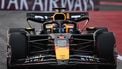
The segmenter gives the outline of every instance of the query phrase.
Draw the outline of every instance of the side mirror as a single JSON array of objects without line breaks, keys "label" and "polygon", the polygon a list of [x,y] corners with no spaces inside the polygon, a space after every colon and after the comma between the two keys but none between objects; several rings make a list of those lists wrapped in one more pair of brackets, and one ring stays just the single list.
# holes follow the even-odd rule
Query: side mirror
[{"label": "side mirror", "polygon": [[40,16],[36,15],[32,17],[28,17],[27,20],[27,21],[30,20],[35,22],[42,23],[46,21],[47,19],[46,15],[44,18],[44,16]]},{"label": "side mirror", "polygon": [[31,20],[32,21],[41,23],[46,21],[46,18],[42,16],[34,16],[36,17],[27,18],[27,20]]},{"label": "side mirror", "polygon": [[70,19],[71,20],[77,22],[84,21],[85,20],[89,20],[89,16],[85,14],[82,14],[78,15],[72,15]]}]

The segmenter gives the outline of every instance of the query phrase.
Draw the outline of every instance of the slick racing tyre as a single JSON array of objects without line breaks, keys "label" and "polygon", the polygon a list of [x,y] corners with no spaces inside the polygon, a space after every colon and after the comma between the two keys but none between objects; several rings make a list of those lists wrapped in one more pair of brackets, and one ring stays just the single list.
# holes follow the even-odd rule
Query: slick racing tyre
[{"label": "slick racing tyre", "polygon": [[10,28],[8,31],[8,33],[13,33],[17,32],[26,34],[25,29],[26,28]]},{"label": "slick racing tyre", "polygon": [[96,29],[101,29],[104,33],[105,31],[108,32],[108,29],[105,27],[96,27]]},{"label": "slick racing tyre", "polygon": [[98,66],[97,69],[117,69],[116,65],[100,65],[102,66]]},{"label": "slick racing tyre", "polygon": [[[7,58],[7,63],[8,69],[11,69],[11,67],[10,67],[12,63],[13,65],[14,61],[15,63],[17,59],[24,58],[26,57],[26,49],[27,45],[25,44],[27,44],[27,40],[25,35],[18,32],[13,33],[9,34],[8,39],[8,41],[7,54],[8,57]],[[12,67],[12,69],[13,69],[13,68]]]},{"label": "slick racing tyre", "polygon": [[98,30],[100,30],[100,32],[98,33],[104,32],[108,32],[108,29],[105,27],[89,27],[85,29],[90,33],[93,33]]},{"label": "slick racing tyre", "polygon": [[99,69],[116,69],[116,56],[115,58],[116,55],[114,50],[115,48],[115,38],[112,32],[104,32],[100,34],[96,37],[97,39],[96,38],[97,52],[97,56],[100,58],[106,59],[106,60],[113,65],[110,66],[100,66]]}]

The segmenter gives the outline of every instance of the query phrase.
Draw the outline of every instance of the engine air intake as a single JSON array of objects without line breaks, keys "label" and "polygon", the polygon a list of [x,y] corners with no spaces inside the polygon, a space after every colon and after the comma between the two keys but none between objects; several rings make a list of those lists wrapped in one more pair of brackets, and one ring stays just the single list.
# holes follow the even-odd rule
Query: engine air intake
[{"label": "engine air intake", "polygon": [[54,20],[66,20],[66,18],[65,14],[57,13],[59,14],[55,14],[54,16]]}]

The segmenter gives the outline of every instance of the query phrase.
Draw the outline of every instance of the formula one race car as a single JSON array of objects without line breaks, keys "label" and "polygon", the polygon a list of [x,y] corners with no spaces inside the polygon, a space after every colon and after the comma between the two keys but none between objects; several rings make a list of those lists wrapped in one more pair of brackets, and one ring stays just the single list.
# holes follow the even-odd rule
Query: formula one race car
[{"label": "formula one race car", "polygon": [[[97,69],[116,69],[116,60],[115,43],[115,38],[112,32],[109,32],[107,28],[105,27],[86,27],[87,23],[88,25],[89,17],[88,12],[62,12],[61,10],[65,8],[55,8],[57,11],[54,13],[27,13],[27,20],[30,27],[28,28],[10,28],[8,32],[8,37],[7,56],[7,67],[8,69],[12,69],[17,67],[20,68],[28,68],[38,66],[42,68],[43,67],[54,67],[58,68],[59,66],[60,68],[75,67],[80,68],[85,65],[90,66],[90,65],[95,67]],[[34,28],[30,25],[29,21],[33,21],[42,24],[42,28],[41,31],[35,31],[36,28]],[[85,22],[82,28],[80,30],[77,25],[80,22],[83,21]]]}]

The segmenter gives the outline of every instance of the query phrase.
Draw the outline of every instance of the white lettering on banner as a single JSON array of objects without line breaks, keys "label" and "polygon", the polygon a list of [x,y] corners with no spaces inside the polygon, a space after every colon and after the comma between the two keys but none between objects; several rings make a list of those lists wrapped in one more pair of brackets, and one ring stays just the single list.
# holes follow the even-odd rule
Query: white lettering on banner
[{"label": "white lettering on banner", "polygon": [[93,0],[89,0],[89,2],[91,6],[92,10],[94,10],[94,4]]},{"label": "white lettering on banner", "polygon": [[62,7],[66,7],[67,1],[69,0],[61,0],[61,5]]},{"label": "white lettering on banner", "polygon": [[13,5],[14,5],[16,9],[19,9],[18,5],[18,1],[17,3],[18,0],[9,0],[9,3],[7,9],[9,9],[13,3]]},{"label": "white lettering on banner", "polygon": [[90,5],[93,11],[94,9],[94,4],[93,0],[83,0],[84,7],[84,11],[87,11],[88,9],[88,5]]},{"label": "white lettering on banner", "polygon": [[52,9],[58,7],[57,2],[60,0],[50,0],[49,11],[52,11]]},{"label": "white lettering on banner", "polygon": [[48,5],[48,0],[44,0],[45,2],[45,6],[44,11],[45,11],[49,10],[47,9]]},{"label": "white lettering on banner", "polygon": [[[69,9],[69,11],[72,11],[74,5],[75,0],[61,0],[61,5],[62,7],[67,7]],[[67,6],[68,6],[68,7]]]},{"label": "white lettering on banner", "polygon": [[3,0],[1,1],[2,5],[1,3],[1,9],[4,9],[5,4],[5,0]]},{"label": "white lettering on banner", "polygon": [[81,8],[82,3],[81,5],[81,0],[76,0],[75,4],[74,11],[77,10],[78,7],[81,12],[82,10],[82,6]]},{"label": "white lettering on banner", "polygon": [[84,11],[87,11],[87,4],[86,0],[83,0],[84,7]]},{"label": "white lettering on banner", "polygon": [[28,9],[27,1],[25,0],[21,0],[20,6],[20,10],[23,10],[24,6],[27,11]]},{"label": "white lettering on banner", "polygon": [[69,11],[72,11],[73,7],[73,4],[75,0],[68,0]]},{"label": "white lettering on banner", "polygon": [[35,10],[36,6],[40,6],[40,10],[43,11],[43,4],[42,0],[35,0],[32,10]]},{"label": "white lettering on banner", "polygon": [[82,11],[86,11],[90,9],[90,10],[94,10],[95,6],[95,5],[94,1],[96,0],[0,0],[0,9],[5,10],[12,10],[10,9],[15,10],[31,10],[36,11],[34,10],[41,11],[50,11],[50,12],[54,10],[51,8],[59,7],[63,7],[67,8],[67,11],[78,11],[76,10]]},{"label": "white lettering on banner", "polygon": [[[66,7],[68,0],[61,0],[61,7],[66,8]],[[63,9],[63,11],[64,11],[64,10]]]}]

